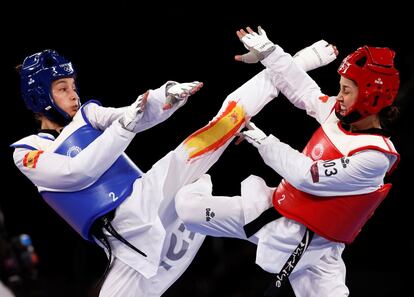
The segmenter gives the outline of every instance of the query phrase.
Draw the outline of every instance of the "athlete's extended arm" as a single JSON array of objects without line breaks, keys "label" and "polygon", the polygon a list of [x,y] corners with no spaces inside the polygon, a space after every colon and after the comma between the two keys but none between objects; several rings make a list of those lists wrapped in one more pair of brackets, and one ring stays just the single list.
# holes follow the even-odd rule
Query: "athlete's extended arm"
[{"label": "athlete's extended arm", "polygon": [[321,123],[324,121],[331,110],[335,102],[335,98],[327,96],[321,92],[319,87],[303,70],[308,71],[327,64],[333,61],[338,53],[336,47],[322,40],[315,43],[298,52],[293,58],[288,54],[284,52],[282,48],[268,39],[266,33],[259,27],[258,34],[248,27],[247,32],[242,29],[237,31],[237,35],[249,52],[243,55],[236,55],[236,60],[242,61],[248,59],[256,61],[260,61],[271,71],[273,78],[273,82],[278,90],[282,92],[296,107],[306,110],[309,115],[315,118]]}]

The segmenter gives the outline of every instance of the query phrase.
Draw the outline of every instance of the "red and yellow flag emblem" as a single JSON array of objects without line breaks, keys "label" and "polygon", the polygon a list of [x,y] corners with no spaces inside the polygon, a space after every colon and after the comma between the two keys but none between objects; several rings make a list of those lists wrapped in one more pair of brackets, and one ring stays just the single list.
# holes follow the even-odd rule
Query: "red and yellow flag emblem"
[{"label": "red and yellow flag emblem", "polygon": [[23,166],[30,168],[36,168],[36,166],[39,156],[44,152],[41,150],[37,150],[27,153],[24,157],[23,162]]},{"label": "red and yellow flag emblem", "polygon": [[238,131],[240,127],[245,121],[245,114],[243,108],[234,101],[231,101],[223,113],[216,119],[204,127],[200,129],[188,137],[184,142],[185,147],[189,153],[189,159],[194,158],[210,151],[215,150],[225,143]]}]

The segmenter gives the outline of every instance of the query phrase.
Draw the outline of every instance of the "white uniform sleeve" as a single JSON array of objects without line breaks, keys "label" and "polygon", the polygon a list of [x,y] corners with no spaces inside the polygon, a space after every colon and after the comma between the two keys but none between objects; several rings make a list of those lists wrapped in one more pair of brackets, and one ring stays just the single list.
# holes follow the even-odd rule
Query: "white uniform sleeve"
[{"label": "white uniform sleeve", "polygon": [[247,117],[252,117],[258,113],[263,107],[276,97],[278,96],[279,92],[275,87],[272,81],[272,76],[269,69],[264,69],[228,95],[223,103],[218,115],[219,116],[228,106],[229,101],[237,101],[237,103],[242,105]]},{"label": "white uniform sleeve", "polygon": [[390,164],[390,160],[385,153],[374,150],[365,150],[351,156],[327,161],[315,161],[284,143],[279,141],[275,136],[271,135],[259,146],[259,152],[265,163],[273,169],[287,181],[298,189],[311,194],[319,196],[326,196],[362,194],[372,192],[376,190],[383,184],[383,180]]},{"label": "white uniform sleeve", "polygon": [[94,128],[102,131],[109,127],[114,121],[119,119],[124,113],[125,107],[120,108],[104,107],[94,103],[90,103],[83,107],[83,111],[86,117]]},{"label": "white uniform sleeve", "polygon": [[34,168],[24,166],[23,161],[26,155],[33,151],[25,148],[16,148],[13,155],[15,164],[23,174],[27,176],[35,185],[45,190],[58,191],[76,191],[87,187],[96,181],[116,160],[124,151],[135,135],[135,134],[122,128],[118,122],[114,122],[111,126],[106,129],[99,137],[73,158],[63,155],[51,152],[46,152],[40,153]]},{"label": "white uniform sleeve", "polygon": [[323,123],[330,113],[335,103],[335,97],[330,97],[323,94],[319,87],[311,77],[303,70],[295,64],[293,59],[289,54],[284,52],[282,48],[276,45],[276,49],[266,58],[262,61],[263,65],[270,69],[273,75],[273,82],[276,88],[285,95],[287,99],[293,103],[298,108],[306,110],[307,114],[315,118],[319,123]]},{"label": "white uniform sleeve", "polygon": [[[173,106],[171,109],[163,110],[163,107],[166,100],[165,91],[166,83],[162,86],[154,90],[149,90],[149,94],[143,117],[136,126],[133,132],[136,133],[146,130],[166,120],[180,107],[186,103],[186,100],[183,100]],[[127,107],[117,108],[109,108],[100,106],[96,104],[89,104],[84,107],[84,112],[93,127],[103,131],[114,121],[122,117],[124,112]]]}]

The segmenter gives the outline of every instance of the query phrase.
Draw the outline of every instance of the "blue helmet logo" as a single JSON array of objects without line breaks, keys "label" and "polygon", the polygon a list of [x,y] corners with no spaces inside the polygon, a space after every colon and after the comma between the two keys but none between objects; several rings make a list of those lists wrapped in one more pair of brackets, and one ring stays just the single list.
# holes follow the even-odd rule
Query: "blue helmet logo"
[{"label": "blue helmet logo", "polygon": [[20,74],[21,78],[21,88],[22,96],[27,107],[34,112],[43,114],[48,118],[52,120],[66,123],[70,121],[71,119],[69,115],[58,107],[54,102],[51,93],[51,86],[53,81],[62,78],[75,76],[75,72],[70,61],[66,60],[63,56],[59,55],[56,51],[48,49],[41,52],[36,53],[25,58],[23,62]]}]

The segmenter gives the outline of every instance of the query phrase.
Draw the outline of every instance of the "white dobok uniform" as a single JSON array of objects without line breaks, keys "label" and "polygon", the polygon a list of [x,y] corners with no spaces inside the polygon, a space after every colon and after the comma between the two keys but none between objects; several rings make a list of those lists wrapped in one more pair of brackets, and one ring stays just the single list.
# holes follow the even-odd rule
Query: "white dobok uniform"
[{"label": "white dobok uniform", "polygon": [[[333,109],[336,98],[325,96],[313,80],[293,63],[292,58],[277,46],[276,50],[262,61],[271,73],[274,84],[296,107],[306,110],[307,114],[315,118],[321,125],[323,132],[341,154],[346,157],[330,160],[329,167],[321,157],[323,147],[316,145],[309,156],[294,149],[271,135],[264,140],[258,149],[265,163],[272,168],[296,189],[322,198],[328,196],[345,196],[370,193],[383,187],[385,174],[392,169],[399,157],[389,139],[380,135],[351,133],[342,129]],[[285,217],[280,218],[265,225],[250,238],[246,238],[243,226],[252,221],[262,212],[272,206],[272,199],[275,189],[267,186],[264,180],[256,176],[250,176],[241,183],[241,196],[230,197],[220,196],[212,196],[212,184],[209,176],[205,175],[197,181],[182,188],[176,196],[176,206],[177,212],[189,230],[218,237],[231,237],[245,239],[257,244],[256,263],[265,270],[272,273],[278,273],[301,241],[306,229],[304,225]],[[348,296],[349,291],[345,284],[345,266],[341,256],[346,244],[329,240],[315,233],[311,243],[289,278],[297,297]],[[215,215],[206,219],[206,208]],[[283,203],[283,196],[278,203]]]}]

